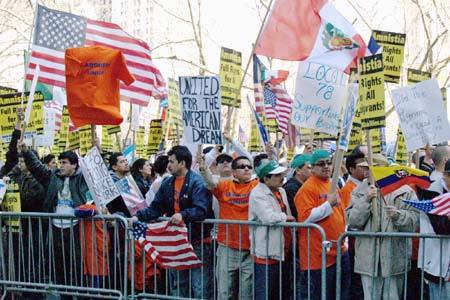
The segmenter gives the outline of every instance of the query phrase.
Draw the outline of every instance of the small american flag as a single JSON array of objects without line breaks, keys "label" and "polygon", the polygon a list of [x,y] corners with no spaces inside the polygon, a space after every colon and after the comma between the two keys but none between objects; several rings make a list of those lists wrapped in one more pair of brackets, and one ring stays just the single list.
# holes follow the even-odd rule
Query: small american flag
[{"label": "small american flag", "polygon": [[284,135],[288,135],[288,128],[290,121],[290,117],[292,109],[292,99],[286,91],[281,85],[277,85],[270,87],[264,87],[264,103],[265,115],[267,119],[276,119],[279,128],[283,133]]},{"label": "small american flag", "polygon": [[406,200],[402,200],[406,203],[415,208],[430,214],[438,215],[443,216],[450,216],[450,193],[446,193],[436,197],[431,200],[418,201]]},{"label": "small american flag", "polygon": [[203,264],[196,255],[192,246],[188,240],[188,235],[186,225],[182,223],[178,225],[172,225],[169,221],[147,224],[138,221],[133,224],[133,234],[135,238],[148,254],[154,262],[163,268],[182,270],[199,267]]},{"label": "small american flag", "polygon": [[244,144],[248,143],[249,141],[249,139],[244,130],[241,126],[242,125],[239,125],[238,140],[240,142]]},{"label": "small american flag", "polygon": [[60,87],[65,87],[65,71],[64,54],[66,49],[86,46],[99,45],[110,47],[121,51],[126,59],[128,68],[137,80],[129,86],[121,83],[121,99],[143,106],[147,106],[151,96],[158,98],[167,97],[166,84],[160,72],[151,59],[151,50],[146,43],[131,36],[116,24],[91,20],[80,16],[51,9],[38,5],[32,52],[26,75],[27,79],[32,80],[37,65],[40,65],[41,72],[38,81]]},{"label": "small american flag", "polygon": [[140,210],[149,206],[141,194],[134,180],[130,176],[126,176],[126,177],[114,183],[119,191],[125,204],[127,207],[131,215],[133,216]]}]

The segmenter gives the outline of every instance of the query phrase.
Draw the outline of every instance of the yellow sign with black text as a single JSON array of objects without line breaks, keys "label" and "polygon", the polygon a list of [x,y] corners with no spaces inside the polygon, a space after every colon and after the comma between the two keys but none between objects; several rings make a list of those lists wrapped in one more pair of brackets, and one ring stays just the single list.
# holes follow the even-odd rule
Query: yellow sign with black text
[{"label": "yellow sign with black text", "polygon": [[404,138],[404,137],[401,129],[399,125],[397,136],[397,140],[396,159],[396,163],[397,163],[401,165],[407,165],[409,160],[409,156]]},{"label": "yellow sign with black text", "polygon": [[147,151],[147,155],[151,155],[156,154],[159,148],[162,138],[162,120],[160,119],[154,119],[156,120],[151,120],[150,127],[150,131],[148,136]]},{"label": "yellow sign with black text", "polygon": [[404,54],[404,50],[406,38],[406,34],[390,32],[374,30],[372,33],[372,35],[375,40],[382,48],[383,61],[384,69],[384,78],[386,82],[399,83],[400,76]]},{"label": "yellow sign with black text", "polygon": [[242,53],[228,48],[223,47],[221,48],[220,69],[220,73],[219,71],[221,85],[222,101],[221,100],[222,105],[240,107],[241,105],[241,98],[239,88],[240,83],[242,75]]},{"label": "yellow sign with black text", "polygon": [[419,82],[424,81],[431,79],[431,73],[418,70],[409,68],[407,70],[407,81],[408,85],[411,85]]},{"label": "yellow sign with black text", "polygon": [[168,140],[178,140],[177,134],[182,135],[184,131],[179,94],[178,89],[178,83],[176,80],[169,78],[168,87],[168,105],[169,103],[167,121],[169,133]]},{"label": "yellow sign with black text", "polygon": [[[19,185],[16,183],[9,183],[6,187],[6,192],[4,198],[2,202],[2,210],[6,212],[21,212],[21,203]],[[18,232],[19,228],[19,218],[5,218],[4,222],[7,227],[10,227],[12,232]]]}]

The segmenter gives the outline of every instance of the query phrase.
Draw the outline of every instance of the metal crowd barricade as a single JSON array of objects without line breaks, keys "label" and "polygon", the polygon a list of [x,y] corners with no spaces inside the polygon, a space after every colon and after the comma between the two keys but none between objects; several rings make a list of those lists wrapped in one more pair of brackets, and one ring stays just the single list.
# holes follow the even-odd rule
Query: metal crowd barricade
[{"label": "metal crowd barricade", "polygon": [[[226,241],[233,226],[239,228],[239,239],[241,243],[242,233],[245,226],[262,226],[266,228],[278,228],[282,230],[287,227],[292,234],[291,250],[288,267],[278,263],[279,274],[277,278],[279,287],[276,291],[276,296],[280,299],[294,300],[299,299],[299,277],[301,273],[305,277],[309,287],[311,278],[308,270],[300,273],[299,256],[299,250],[297,242],[300,228],[305,229],[308,240],[308,263],[311,255],[310,251],[309,237],[312,231],[318,231],[322,240],[322,248],[321,259],[322,263],[321,274],[321,299],[326,300],[326,252],[331,243],[326,240],[325,233],[321,227],[315,224],[297,223],[280,223],[270,226],[248,221],[238,221],[209,219],[202,222],[202,232],[206,226],[225,226]],[[189,295],[171,294],[171,288],[174,283],[178,285],[183,278],[170,277],[171,271],[162,269],[153,264],[149,264],[142,252],[141,246],[137,243],[130,243],[130,257],[135,257],[131,262],[130,266],[131,274],[135,275],[131,280],[131,288],[129,296],[132,299],[205,299],[194,297],[193,289],[195,284],[189,280],[188,287]],[[241,259],[249,253],[244,250],[225,247],[225,251],[218,250],[221,246],[217,241],[215,234],[217,230],[212,230],[211,246],[212,250],[212,283],[210,287],[210,299],[223,299],[231,295],[219,295],[219,283],[228,287],[227,282],[231,277],[220,278],[217,267],[226,265],[225,270],[231,270],[233,255],[239,257],[239,262],[235,274],[238,283],[242,283],[246,277],[244,273],[245,266],[241,265]],[[233,293],[236,299],[247,300],[242,294],[242,288],[239,284],[228,288],[227,293]],[[209,253],[203,250],[204,242],[202,241],[200,249],[197,253],[201,261],[205,262]],[[269,238],[265,245],[267,249],[271,243],[275,243],[284,248],[280,240],[273,240]],[[199,271],[203,274],[209,274],[204,264]],[[252,277],[252,294],[250,299],[254,298],[255,290]],[[290,276],[290,282],[283,282],[288,272]],[[254,272],[253,259],[251,256],[251,271]],[[201,286],[206,289],[202,276]],[[305,291],[309,299],[312,293]]]},{"label": "metal crowd barricade", "polygon": [[[439,239],[440,243],[439,249],[435,249],[439,254],[441,261],[443,256],[442,245],[442,241],[450,239],[450,236],[443,235],[414,233],[386,232],[374,232],[352,231],[348,231],[341,235],[336,242],[340,245],[345,242],[347,238],[351,237],[355,238],[355,243],[358,238],[370,238],[378,240],[373,244],[372,251],[375,252],[380,246],[380,239],[392,239],[399,243],[404,243],[409,245],[409,240],[418,239],[425,243],[430,239]],[[412,246],[410,245],[408,250],[410,251],[402,258],[405,269],[403,281],[403,288],[402,299],[407,299],[408,275],[409,270],[408,266],[411,262]],[[341,281],[341,271],[340,273],[342,262],[342,253],[340,247],[338,247],[337,260],[336,292],[336,300],[340,300],[341,285],[337,283]],[[424,259],[422,259],[422,265],[417,266],[420,270],[421,275],[420,292],[420,299],[424,299],[425,282],[424,277]],[[372,269],[378,268],[375,258],[374,256],[372,259]],[[424,257],[424,251],[418,251],[418,256]],[[374,289],[372,289],[370,298],[374,300]],[[372,287],[374,283],[374,277],[372,272]],[[443,270],[439,270],[440,273]]]},{"label": "metal crowd barricade", "polygon": [[[90,299],[120,299],[128,297],[128,265],[128,257],[127,220],[119,216],[98,216],[79,219],[72,216],[42,213],[20,213],[0,212],[0,223],[2,227],[0,243],[0,286],[2,290],[1,299],[21,299],[27,297],[50,294],[66,298],[71,296],[90,297]],[[67,226],[67,228],[59,228],[54,224]]]}]

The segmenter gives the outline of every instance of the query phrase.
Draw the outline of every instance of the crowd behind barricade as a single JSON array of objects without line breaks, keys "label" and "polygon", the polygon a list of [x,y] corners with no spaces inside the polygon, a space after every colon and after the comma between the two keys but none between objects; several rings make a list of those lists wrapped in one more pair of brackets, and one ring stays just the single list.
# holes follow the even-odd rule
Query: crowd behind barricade
[{"label": "crowd behind barricade", "polygon": [[[79,167],[77,154],[72,151],[62,152],[57,159],[52,153],[40,160],[36,152],[20,141],[20,117],[16,126],[0,176],[4,181],[18,183],[22,212],[53,213],[78,216],[74,218],[21,219],[18,231],[4,224],[2,232],[3,257],[2,274],[12,281],[31,282],[50,282],[63,286],[77,286],[123,290],[124,286],[134,285],[135,293],[162,294],[199,299],[321,299],[323,266],[325,270],[326,299],[450,299],[450,239],[404,239],[391,237],[388,233],[450,234],[450,217],[422,213],[402,201],[430,198],[450,191],[450,146],[428,147],[417,167],[430,173],[432,184],[426,191],[413,185],[402,185],[384,195],[370,179],[368,148],[362,145],[355,148],[340,167],[339,189],[331,193],[333,156],[328,150],[316,149],[309,145],[289,163],[278,162],[276,150],[270,143],[266,147],[266,152],[253,156],[225,132],[224,136],[231,147],[228,153],[220,146],[206,148],[194,157],[186,146],[174,146],[164,155],[157,156],[152,165],[145,157],[135,160],[131,166],[123,153],[110,153],[105,159],[114,182],[125,179],[130,173],[147,207],[132,213],[122,196],[116,197],[101,213],[128,217],[128,223],[118,227],[100,219],[90,222],[77,218],[85,213],[90,215],[96,211],[88,186]],[[203,266],[188,269],[155,267],[155,261],[136,241],[131,253],[126,230],[141,222],[155,221],[166,216],[172,225],[187,224],[188,239]],[[6,299],[44,299],[44,295],[32,290],[19,293],[7,292]],[[275,226],[295,223],[316,224],[322,228],[329,244],[323,257],[324,243],[320,232],[306,227]],[[368,236],[351,237],[343,245],[335,242],[347,231],[365,232]],[[389,160],[383,154],[373,154],[373,166],[390,166]],[[336,295],[336,276],[340,273],[340,295]],[[70,292],[60,294],[60,299],[76,299]],[[206,218],[232,222],[203,222]],[[387,233],[381,237],[371,237],[369,233]],[[338,252],[342,255],[337,269]],[[40,272],[50,266],[49,272]],[[166,247],[179,247],[176,243]]]}]

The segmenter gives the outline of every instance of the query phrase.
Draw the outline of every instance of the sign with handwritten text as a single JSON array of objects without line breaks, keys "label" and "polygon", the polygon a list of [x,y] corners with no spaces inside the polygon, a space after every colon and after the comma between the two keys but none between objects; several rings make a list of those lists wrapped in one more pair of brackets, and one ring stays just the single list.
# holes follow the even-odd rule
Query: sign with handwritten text
[{"label": "sign with handwritten text", "polygon": [[339,119],[345,94],[345,88],[349,77],[343,72],[335,68],[325,65],[308,62],[300,62],[296,82],[296,88],[291,118],[291,122],[297,126],[314,129],[318,132],[325,132],[333,135],[337,135],[339,127]]},{"label": "sign with handwritten text", "polygon": [[423,81],[416,84],[398,89],[392,91],[393,101],[398,115],[408,151],[413,151],[426,145],[427,143],[434,144],[450,140],[450,127],[446,111],[443,105],[442,96],[436,78],[431,80]]}]

